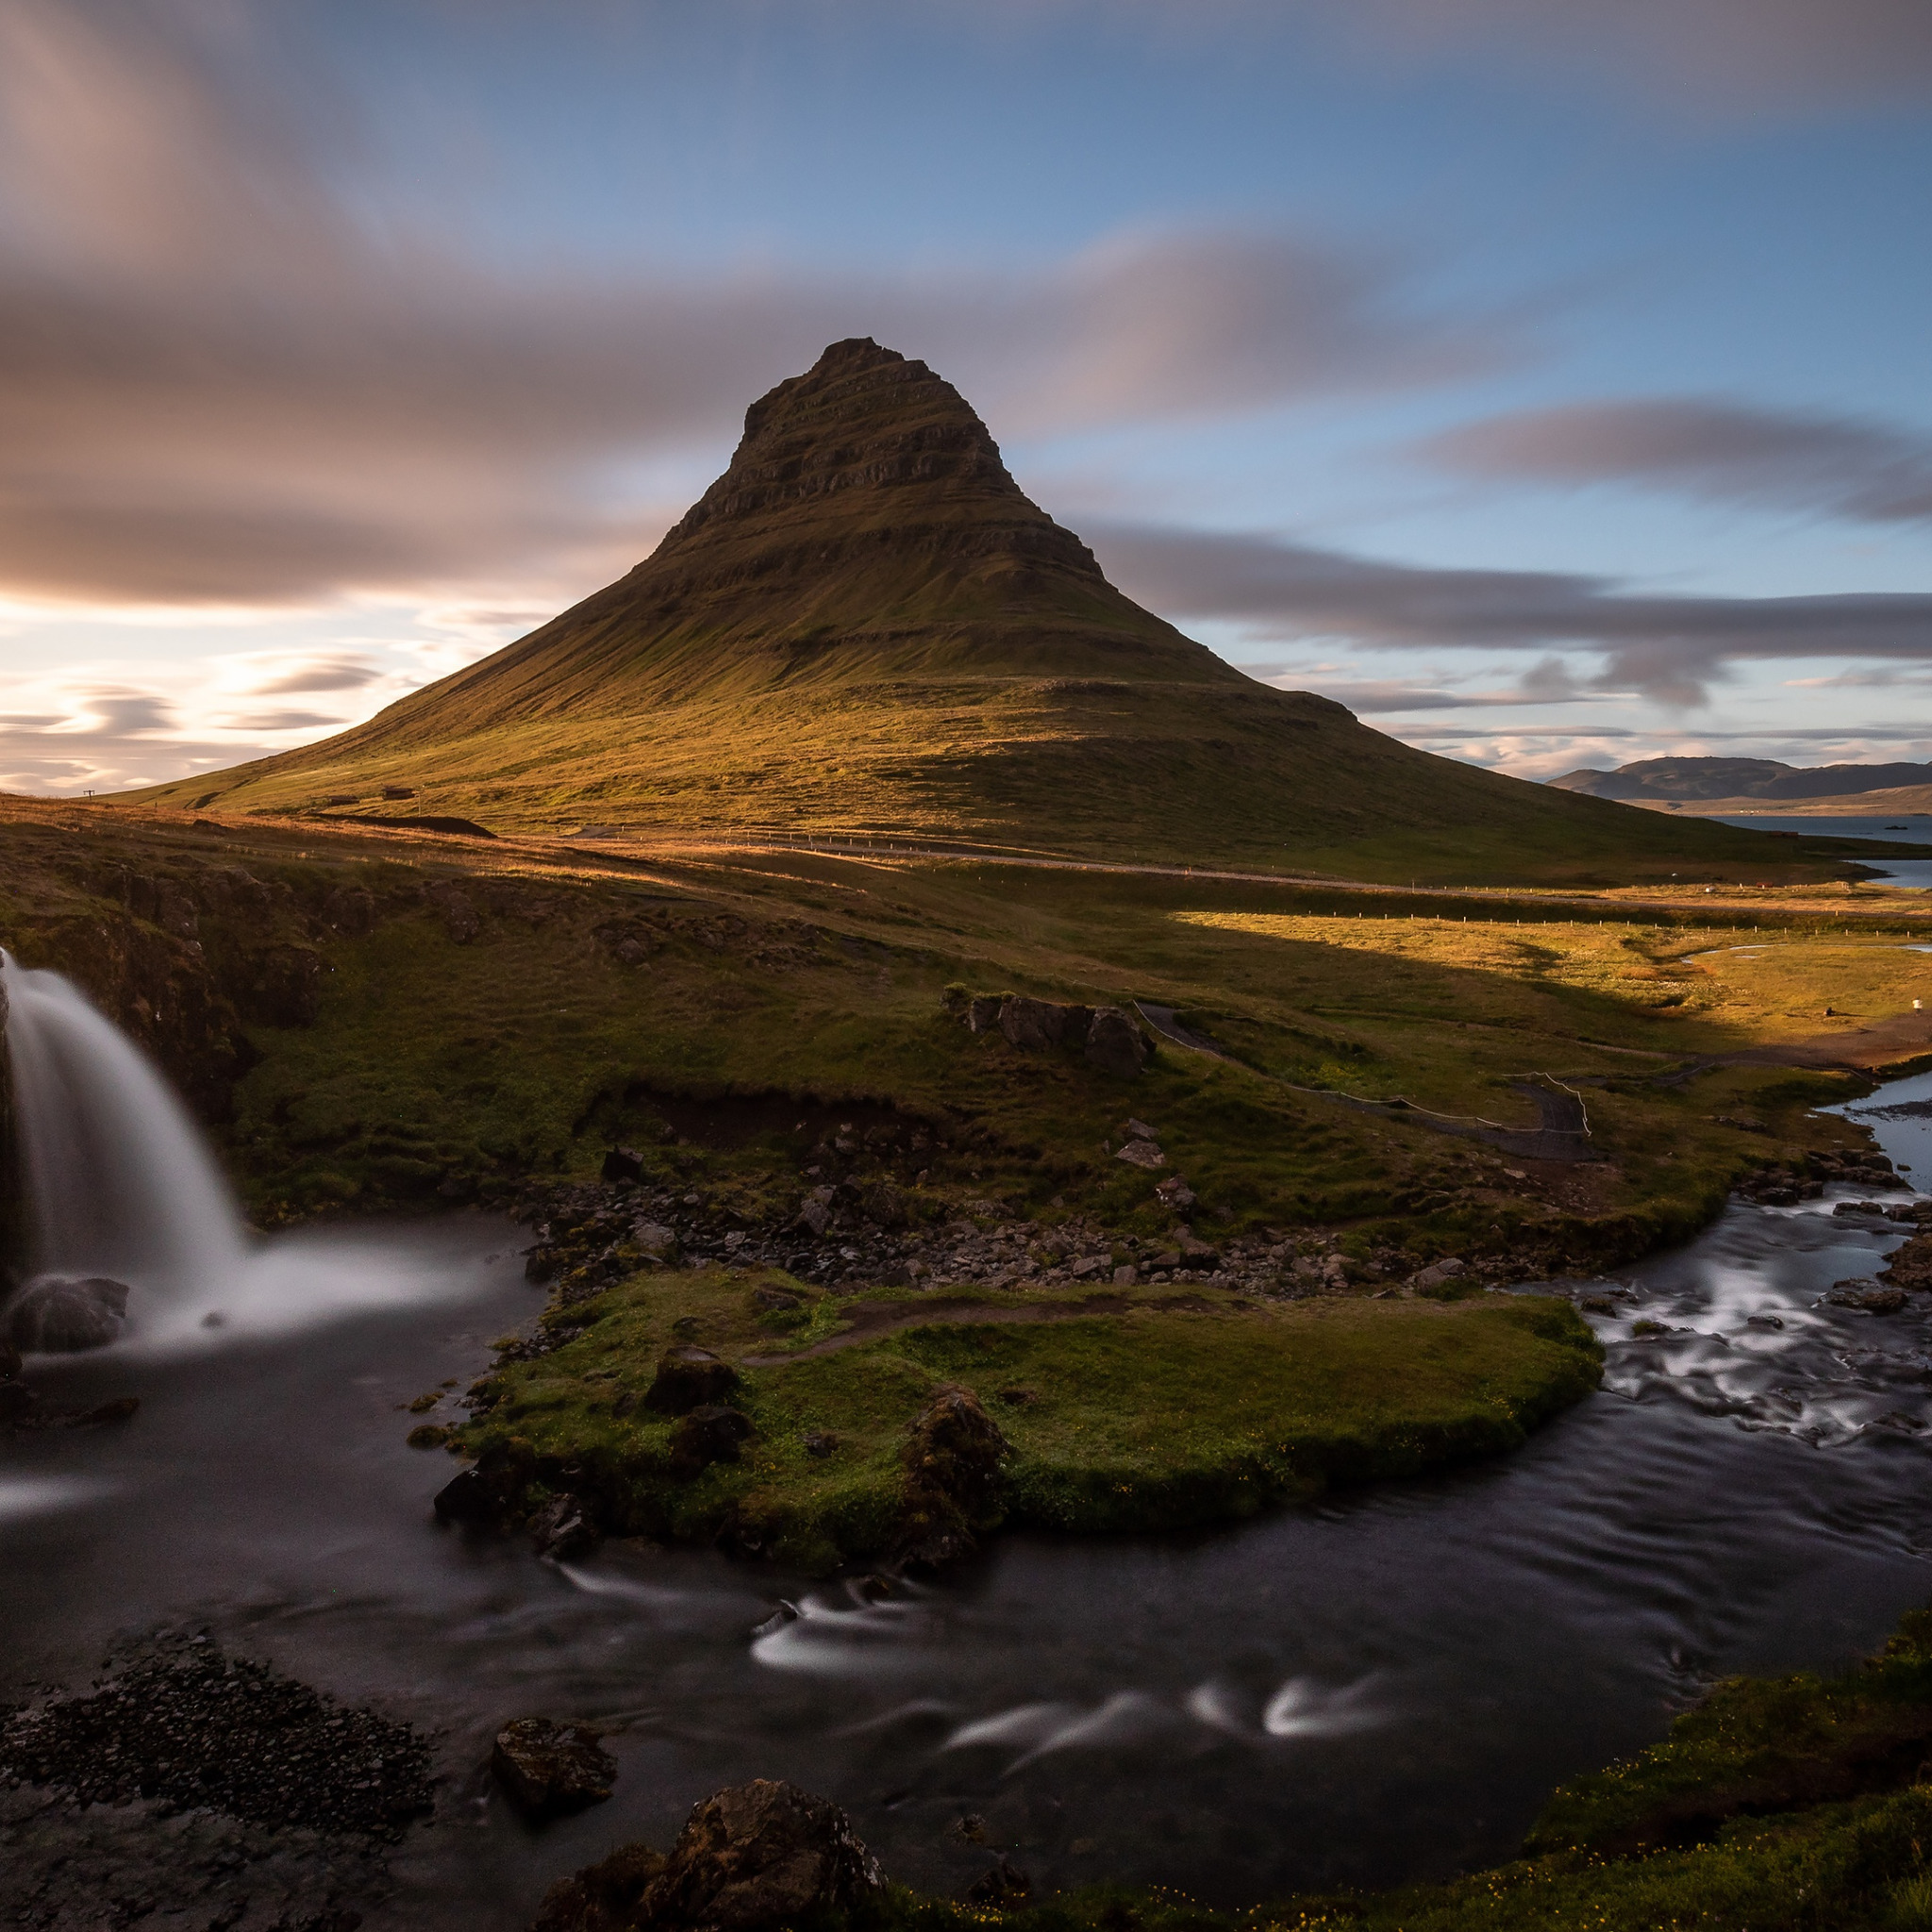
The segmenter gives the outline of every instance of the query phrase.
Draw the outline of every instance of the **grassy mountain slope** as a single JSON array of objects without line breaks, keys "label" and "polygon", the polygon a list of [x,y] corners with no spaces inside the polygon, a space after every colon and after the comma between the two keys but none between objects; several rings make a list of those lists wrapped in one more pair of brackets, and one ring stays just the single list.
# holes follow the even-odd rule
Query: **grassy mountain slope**
[{"label": "grassy mountain slope", "polygon": [[1114,590],[1085,547],[1020,492],[977,415],[940,376],[868,341],[851,341],[753,405],[733,463],[643,564],[518,642],[319,745],[141,793],[169,804],[240,812],[379,809],[384,787],[411,791],[414,810],[473,817],[495,830],[549,830],[589,821],[640,832],[880,831],[1079,854],[1434,877],[1643,877],[1701,866],[1719,878],[1782,867],[1797,855],[1729,828],[1679,824],[1433,758],[1364,727],[1338,704],[1253,681]]}]

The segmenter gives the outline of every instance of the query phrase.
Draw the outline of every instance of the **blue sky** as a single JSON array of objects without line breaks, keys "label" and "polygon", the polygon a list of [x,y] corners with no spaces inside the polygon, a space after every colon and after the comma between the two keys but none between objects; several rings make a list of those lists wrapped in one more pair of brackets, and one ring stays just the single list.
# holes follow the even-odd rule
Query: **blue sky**
[{"label": "blue sky", "polygon": [[1091,543],[1122,586],[1255,673],[1330,693],[1411,742],[1535,775],[1675,750],[1835,760],[1932,755],[1932,11],[1912,0],[1135,0],[526,4],[0,0],[0,787],[71,791],[158,779],[325,735],[514,636],[635,562],[726,460],[745,404],[841,334],[870,334],[951,376],[986,417],[1023,486]]}]

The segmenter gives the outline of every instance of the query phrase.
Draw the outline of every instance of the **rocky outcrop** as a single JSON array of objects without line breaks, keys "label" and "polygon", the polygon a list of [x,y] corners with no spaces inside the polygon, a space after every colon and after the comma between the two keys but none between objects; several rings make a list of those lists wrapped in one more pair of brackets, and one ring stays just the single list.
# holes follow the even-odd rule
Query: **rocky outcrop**
[{"label": "rocky outcrop", "polygon": [[534,1717],[510,1721],[496,1735],[491,1758],[492,1773],[509,1799],[526,1818],[541,1821],[578,1811],[609,1799],[618,1766],[598,1742],[599,1733],[588,1727]]},{"label": "rocky outcrop", "polygon": [[1074,1003],[1056,1003],[1018,995],[961,996],[961,990],[954,988],[949,1004],[974,1034],[997,1029],[1008,1044],[1021,1051],[1037,1052],[1061,1047],[1079,1048],[1090,1064],[1116,1077],[1132,1077],[1144,1066],[1151,1050],[1151,1041],[1132,1015],[1116,1005],[1095,1008]]},{"label": "rocky outcrop", "polygon": [[758,1780],[723,1790],[695,1807],[668,1857],[633,1843],[552,1888],[532,1932],[770,1932],[842,1916],[878,1897],[885,1885],[877,1864],[841,1808],[787,1782]]}]

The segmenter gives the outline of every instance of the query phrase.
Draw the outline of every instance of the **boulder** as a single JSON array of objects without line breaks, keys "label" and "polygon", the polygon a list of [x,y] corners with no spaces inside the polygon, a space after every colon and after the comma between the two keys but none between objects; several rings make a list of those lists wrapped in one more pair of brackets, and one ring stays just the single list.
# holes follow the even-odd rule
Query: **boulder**
[{"label": "boulder", "polygon": [[672,1253],[677,1245],[675,1231],[671,1227],[656,1223],[641,1222],[633,1227],[633,1239],[641,1251],[646,1256],[660,1258]]},{"label": "boulder", "polygon": [[786,1782],[758,1780],[720,1792],[695,1808],[647,1899],[658,1923],[718,1928],[718,1932],[757,1932],[826,1912],[844,1911],[878,1895],[884,1888],[880,1870],[841,1809]]},{"label": "boulder", "polygon": [[1152,1140],[1135,1140],[1129,1141],[1117,1152],[1116,1158],[1149,1171],[1160,1169],[1167,1165],[1166,1156]]},{"label": "boulder", "polygon": [[1406,1286],[1416,1294],[1440,1297],[1468,1273],[1467,1264],[1459,1257],[1450,1257],[1427,1266],[1408,1277]]},{"label": "boulder", "polygon": [[752,1422],[741,1411],[722,1405],[707,1404],[683,1414],[671,1432],[670,1444],[674,1467],[681,1475],[695,1475],[715,1462],[739,1460],[739,1444],[754,1432]]},{"label": "boulder", "polygon": [[604,1181],[613,1183],[635,1183],[642,1180],[643,1167],[641,1157],[633,1149],[624,1146],[613,1146],[606,1155],[602,1164],[601,1176]]},{"label": "boulder", "polygon": [[1132,1077],[1140,1073],[1147,1058],[1147,1046],[1139,1027],[1124,1010],[1116,1007],[1104,1007],[1093,1011],[1087,1037],[1085,1054],[1089,1062],[1116,1077]]},{"label": "boulder", "polygon": [[118,1338],[124,1325],[129,1291],[125,1285],[107,1277],[70,1277],[44,1275],[28,1282],[5,1307],[5,1330],[8,1341],[22,1353],[75,1353],[107,1345]]},{"label": "boulder", "polygon": [[690,1343],[671,1346],[660,1357],[653,1382],[644,1397],[644,1406],[655,1412],[680,1417],[703,1406],[716,1404],[738,1385],[738,1374],[729,1364],[708,1350]]},{"label": "boulder", "polygon": [[1001,1485],[1001,1462],[1009,1445],[974,1393],[961,1386],[942,1387],[924,1412],[910,1425],[906,1454],[909,1491],[929,1510],[942,1504],[941,1514],[956,1513],[970,1524],[982,1524],[997,1518]]},{"label": "boulder", "polygon": [[491,1771],[516,1807],[533,1821],[562,1816],[608,1800],[618,1770],[614,1760],[600,1747],[597,1732],[583,1726],[559,1724],[544,1718],[525,1718],[512,1721],[497,1733],[491,1756]]},{"label": "boulder", "polygon": [[1158,1184],[1155,1192],[1163,1205],[1172,1209],[1184,1212],[1195,1206],[1198,1198],[1182,1176],[1175,1174]]},{"label": "boulder", "polygon": [[1003,1003],[998,997],[982,997],[973,998],[967,1005],[966,1020],[970,1031],[976,1035],[991,1029],[998,1024]]}]

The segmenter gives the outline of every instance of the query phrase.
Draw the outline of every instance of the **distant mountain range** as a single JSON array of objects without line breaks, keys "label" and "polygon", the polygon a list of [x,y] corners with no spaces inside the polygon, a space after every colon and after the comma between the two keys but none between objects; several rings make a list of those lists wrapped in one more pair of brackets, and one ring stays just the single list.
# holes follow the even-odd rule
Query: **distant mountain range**
[{"label": "distant mountain range", "polygon": [[1400,878],[1620,880],[1647,875],[1733,878],[1806,856],[1730,827],[1681,824],[1431,756],[1365,726],[1338,703],[1251,679],[1113,588],[1086,546],[1020,491],[985,425],[958,391],[923,363],[854,338],[751,405],[732,464],[641,564],[522,640],[325,742],[137,794],[198,810],[382,819],[385,798],[410,797],[409,812],[474,820],[495,833],[566,834],[589,821],[618,835],[891,837],[1036,852]]},{"label": "distant mountain range", "polygon": [[1709,758],[1661,758],[1633,762],[1611,771],[1580,768],[1547,782],[1558,789],[1625,803],[1690,807],[1703,812],[1717,810],[1739,813],[1777,805],[1805,813],[1837,812],[1861,815],[1932,811],[1932,763],[1836,764],[1824,767],[1797,767],[1769,759]]}]

